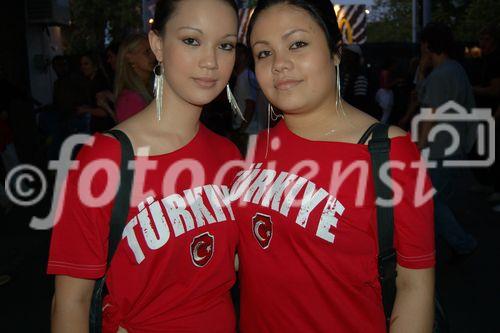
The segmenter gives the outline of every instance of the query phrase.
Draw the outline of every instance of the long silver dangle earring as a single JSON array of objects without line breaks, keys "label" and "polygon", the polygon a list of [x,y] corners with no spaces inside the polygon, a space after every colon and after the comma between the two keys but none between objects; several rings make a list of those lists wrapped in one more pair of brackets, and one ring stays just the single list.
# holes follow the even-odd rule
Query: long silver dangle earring
[{"label": "long silver dangle earring", "polygon": [[336,76],[336,88],[337,92],[336,105],[337,113],[339,110],[341,111],[343,116],[346,116],[346,114],[343,107],[342,100],[341,92],[340,77],[340,67],[338,63],[336,66],[335,64]]},{"label": "long silver dangle earring", "polygon": [[154,68],[153,71],[155,76],[154,81],[154,93],[156,105],[157,120],[159,121],[161,120],[161,116],[163,105],[163,93],[164,73],[164,69],[160,61]]},{"label": "long silver dangle earring", "polygon": [[267,113],[267,132],[266,151],[265,158],[267,159],[269,149],[270,137],[270,126],[271,120],[276,121],[280,118],[284,118],[284,115],[280,114],[276,114],[276,113],[273,106],[269,103],[268,102]]},{"label": "long silver dangle earring", "polygon": [[236,114],[244,121],[246,121],[242,112],[240,108],[237,103],[236,99],[233,94],[230,88],[229,84],[227,84],[226,87],[227,97],[234,114]]},{"label": "long silver dangle earring", "polygon": [[270,135],[270,131],[271,113],[272,106],[268,101],[267,113],[267,135],[266,146],[266,150],[265,159],[267,159],[269,147]]},{"label": "long silver dangle earring", "polygon": [[272,120],[275,121],[276,121],[281,118],[284,118],[284,115],[282,114],[277,114],[273,106],[269,103],[268,106],[268,112],[270,115]]}]

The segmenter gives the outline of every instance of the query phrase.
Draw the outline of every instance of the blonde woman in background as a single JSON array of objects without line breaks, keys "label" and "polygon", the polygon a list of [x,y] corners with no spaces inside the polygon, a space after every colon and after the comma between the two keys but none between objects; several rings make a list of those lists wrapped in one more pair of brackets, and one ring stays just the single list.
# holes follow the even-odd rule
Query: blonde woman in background
[{"label": "blonde woman in background", "polygon": [[118,122],[121,122],[142,110],[152,101],[152,80],[153,70],[156,60],[151,50],[147,37],[142,34],[135,34],[128,37],[121,45],[118,53],[116,67],[115,89],[114,93],[116,98],[116,115]]}]

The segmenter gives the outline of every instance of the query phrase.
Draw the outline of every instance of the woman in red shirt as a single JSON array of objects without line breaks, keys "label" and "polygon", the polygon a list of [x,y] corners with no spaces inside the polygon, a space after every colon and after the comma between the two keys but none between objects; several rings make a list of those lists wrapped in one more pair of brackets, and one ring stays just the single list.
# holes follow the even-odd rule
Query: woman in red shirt
[{"label": "woman in red shirt", "polygon": [[[248,170],[238,174],[231,189],[231,200],[240,200],[236,212],[240,233],[238,251],[240,265],[241,313],[240,326],[243,333],[266,332],[387,332],[377,268],[377,238],[375,197],[368,146],[358,142],[365,132],[377,120],[341,100],[338,87],[338,72],[341,36],[330,0],[260,0],[249,24],[249,41],[255,61],[255,72],[260,86],[271,104],[283,113],[283,119],[268,133],[261,134],[257,143],[254,162]],[[390,332],[431,332],[433,315],[434,265],[433,201],[419,200],[419,184],[428,191],[430,184],[423,171],[423,178],[413,165],[420,160],[418,151],[408,135],[399,128],[391,127],[389,133],[391,146],[390,157],[399,167],[391,169],[394,188],[394,245],[397,255],[397,294],[390,327]]]},{"label": "woman in red shirt", "polygon": [[75,168],[70,171],[66,183],[66,193],[60,197],[60,217],[53,231],[47,273],[56,275],[52,319],[52,332],[88,332],[89,307],[95,280],[106,274],[107,295],[103,302],[103,332],[211,332],[234,333],[236,325],[230,290],[235,280],[234,257],[237,240],[237,229],[228,199],[228,178],[218,172],[221,166],[239,156],[237,148],[227,140],[211,132],[199,122],[202,107],[217,97],[229,80],[234,63],[237,38],[237,7],[232,0],[188,0],[176,1],[162,0],[157,3],[154,21],[149,37],[151,48],[161,67],[156,73],[163,78],[163,89],[157,92],[156,99],[143,110],[116,126],[130,138],[135,154],[134,186],[130,208],[120,243],[106,273],[106,260],[110,218],[119,171],[120,144],[109,135],[97,134],[80,151]]}]

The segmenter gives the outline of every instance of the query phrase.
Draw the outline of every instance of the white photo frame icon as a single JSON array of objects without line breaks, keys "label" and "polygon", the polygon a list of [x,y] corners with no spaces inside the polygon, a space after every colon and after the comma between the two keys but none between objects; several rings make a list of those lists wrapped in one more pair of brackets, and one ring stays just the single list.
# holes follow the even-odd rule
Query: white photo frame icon
[{"label": "white photo frame icon", "polygon": [[[467,122],[476,124],[475,129],[478,138],[472,142],[467,142],[467,145],[471,145],[477,141],[477,148],[479,156],[485,156],[485,158],[480,160],[467,160],[463,159],[443,160],[443,167],[488,167],[494,164],[495,158],[495,120],[491,114],[491,109],[483,108],[473,108],[470,113],[461,105],[453,101],[448,101],[436,109],[433,114],[432,108],[422,108],[420,113],[413,118],[411,126],[411,138],[415,143],[419,138],[418,126],[424,122],[438,122],[429,133],[428,141],[432,142],[440,131],[446,131],[452,138],[452,145],[446,148],[445,153],[448,156],[459,148],[461,139],[459,134],[453,126],[448,123],[452,122]],[[453,109],[453,113],[446,112]]]}]

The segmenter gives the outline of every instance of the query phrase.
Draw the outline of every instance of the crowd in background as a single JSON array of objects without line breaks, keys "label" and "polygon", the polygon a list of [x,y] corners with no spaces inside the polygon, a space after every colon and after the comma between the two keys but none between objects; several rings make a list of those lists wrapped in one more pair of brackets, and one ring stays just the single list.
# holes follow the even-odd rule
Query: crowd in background
[{"label": "crowd in background", "polygon": [[[53,88],[53,104],[46,106],[37,105],[25,92],[10,86],[0,71],[1,85],[0,89],[4,95],[0,100],[0,150],[2,157],[0,165],[1,184],[3,184],[9,171],[20,163],[29,163],[47,168],[47,162],[58,158],[59,150],[65,139],[73,134],[103,132],[137,113],[153,100],[153,84],[155,61],[146,35],[134,34],[119,43],[112,42],[102,54],[95,52],[74,56],[57,56],[52,59],[52,68],[57,76]],[[375,61],[364,55],[369,46],[347,45],[343,48],[341,71],[341,92],[345,101],[388,124],[395,124],[409,131],[411,122],[422,106],[436,108],[447,100],[453,100],[469,110],[473,107],[487,108],[498,121],[500,94],[500,55],[498,26],[488,25],[479,33],[478,40],[482,55],[478,58],[465,58],[463,46],[458,53],[450,29],[441,24],[433,23],[423,31],[419,56],[411,59],[398,58],[390,49]],[[210,129],[233,140],[245,154],[250,137],[272,124],[278,115],[268,115],[268,106],[252,71],[252,56],[245,45],[238,43],[236,63],[230,85],[247,122],[243,122],[233,115],[224,93],[204,109],[202,120]],[[448,221],[436,229],[459,255],[467,255],[474,251],[478,243],[460,227],[447,203],[454,176],[438,168],[437,174],[430,174],[442,200],[435,210],[441,220]],[[500,195],[498,163],[488,169],[475,170],[474,175],[477,183],[474,189],[491,191],[492,210],[500,212]],[[5,187],[0,187],[0,204],[3,215],[11,210],[12,204],[6,196]],[[473,155],[475,150],[471,147],[463,147],[462,154]],[[469,135],[466,128],[462,128],[461,136]]]}]

